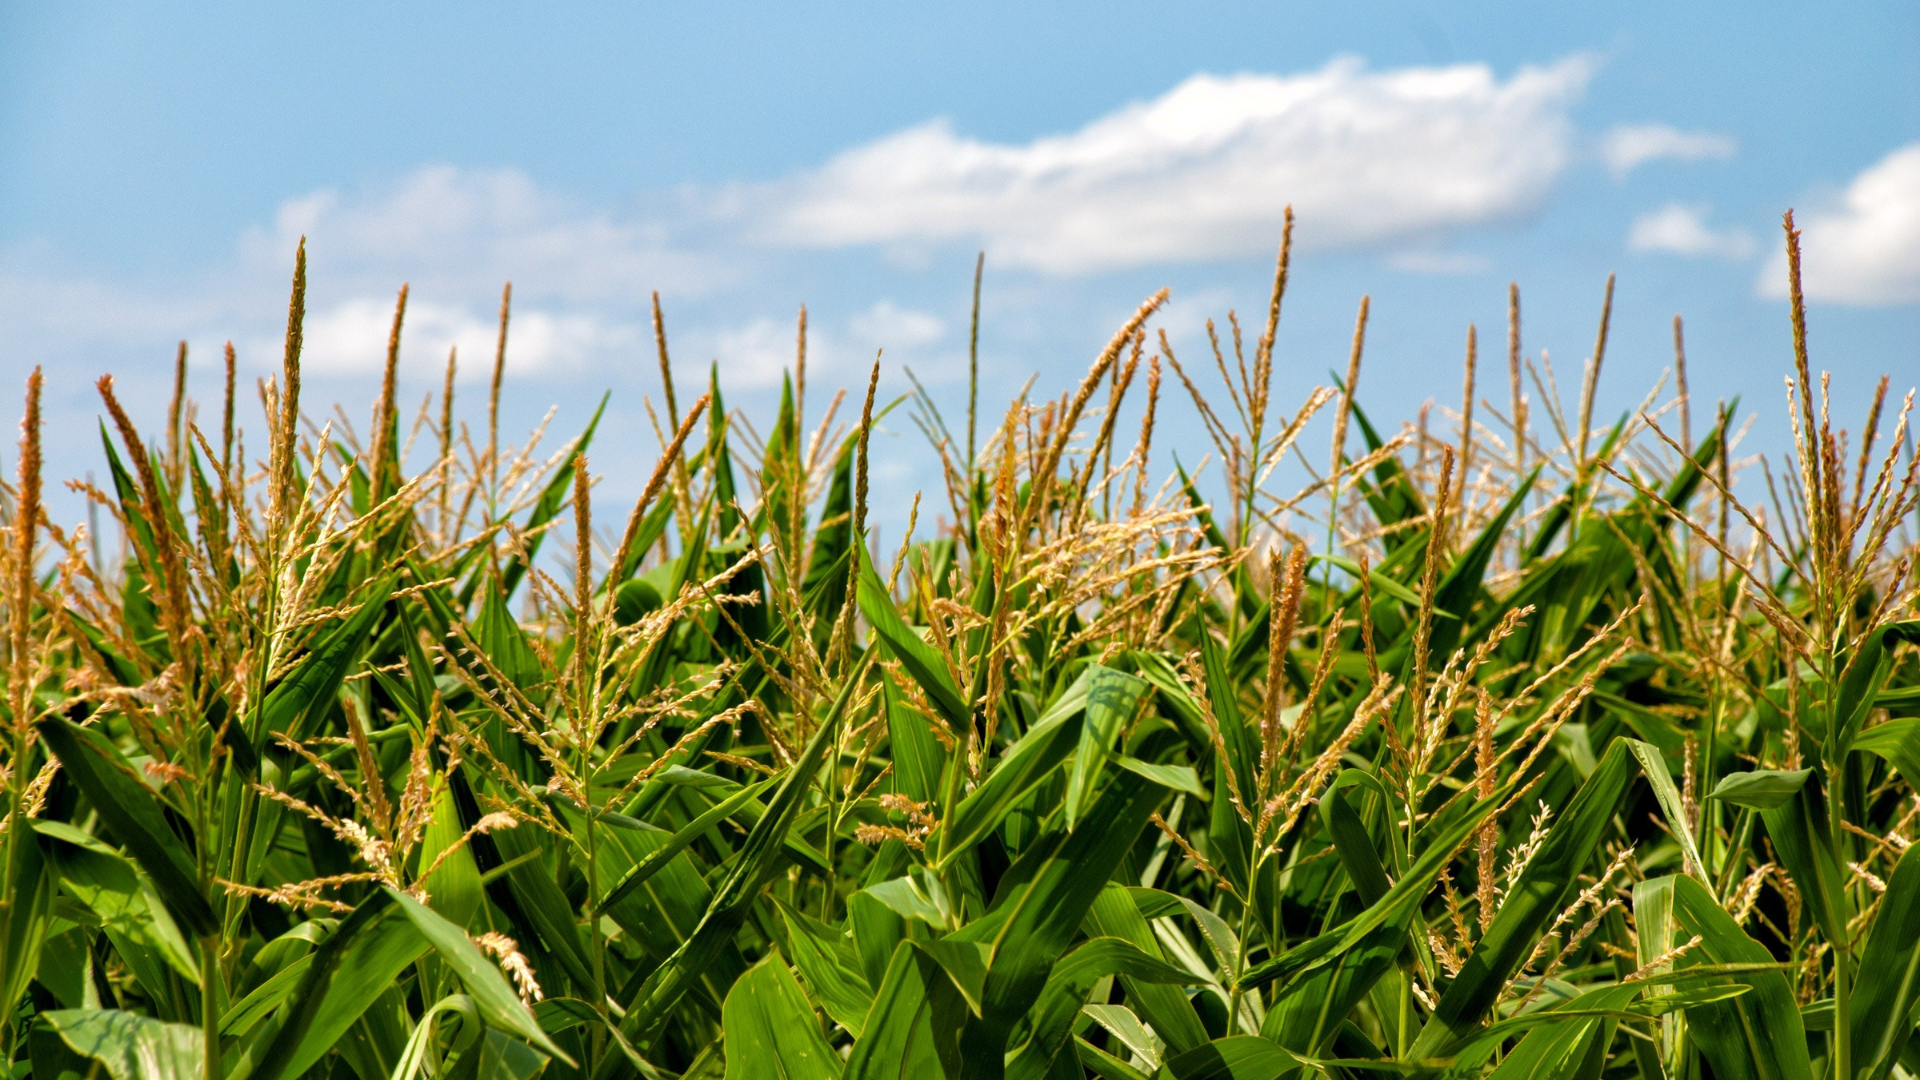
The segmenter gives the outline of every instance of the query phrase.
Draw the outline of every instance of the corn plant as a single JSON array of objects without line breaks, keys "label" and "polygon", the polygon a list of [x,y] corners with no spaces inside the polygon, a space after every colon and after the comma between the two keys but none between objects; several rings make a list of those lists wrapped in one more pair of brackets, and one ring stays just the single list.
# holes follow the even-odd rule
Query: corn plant
[{"label": "corn plant", "polygon": [[[1385,429],[1359,403],[1368,307],[1362,302],[1345,377],[1285,408],[1270,395],[1289,244],[1252,346],[1231,315],[1197,364],[1150,327],[1166,293],[1148,299],[1059,398],[1021,397],[956,431],[921,389],[889,398],[877,363],[860,397],[808,410],[804,342],[765,435],[725,407],[716,373],[692,402],[676,386],[656,297],[661,447],[638,502],[594,518],[593,423],[554,452],[502,444],[497,403],[511,324],[504,296],[484,432],[460,419],[450,356],[443,391],[407,423],[395,394],[407,295],[401,290],[370,425],[309,416],[300,393],[305,254],[297,255],[282,370],[259,387],[265,436],[246,446],[230,348],[217,426],[184,393],[184,351],[164,433],[142,433],[102,378],[104,486],[72,485],[111,520],[118,556],[43,511],[37,371],[29,382],[16,481],[4,490],[6,663],[0,1037],[13,1075],[124,1080],[799,1078],[1617,1077],[1875,1079],[1920,1073],[1919,667],[1914,559],[1920,488],[1906,398],[1888,424],[1886,379],[1858,435],[1837,429],[1812,367],[1789,214],[1792,458],[1742,457],[1738,403],[1694,409],[1676,319],[1674,379],[1610,424],[1595,411],[1612,291],[1575,401],[1522,348],[1518,289],[1511,291],[1505,401],[1485,396],[1471,329],[1460,406]],[[870,541],[869,436],[895,410],[917,425],[944,479],[891,554]],[[1213,449],[1190,469],[1154,444],[1171,408],[1191,406]],[[1330,452],[1313,467],[1302,439],[1332,427]]]}]

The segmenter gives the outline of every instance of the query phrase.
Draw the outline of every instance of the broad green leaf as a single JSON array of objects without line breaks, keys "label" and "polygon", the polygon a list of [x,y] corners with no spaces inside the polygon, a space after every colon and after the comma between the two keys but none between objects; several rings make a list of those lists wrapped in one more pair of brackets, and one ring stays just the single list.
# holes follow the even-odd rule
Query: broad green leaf
[{"label": "broad green leaf", "polygon": [[774,782],[770,779],[753,785],[743,787],[724,798],[673,834],[665,843],[627,872],[600,902],[602,908],[611,908],[642,885],[696,839],[743,809]]},{"label": "broad green leaf", "polygon": [[458,926],[467,926],[481,907],[484,897],[479,870],[472,853],[462,841],[463,833],[459,819],[457,805],[451,790],[443,788],[435,798],[432,818],[423,835],[420,857],[422,867],[436,867],[425,881],[429,902],[434,909]]},{"label": "broad green leaf", "polygon": [[[1186,995],[1170,985],[1120,972],[1123,988],[1136,1010],[1176,1052],[1190,1049],[1207,1041],[1207,1032]],[[1129,889],[1110,883],[1101,892],[1088,914],[1088,932],[1125,941],[1146,956],[1164,963],[1164,953]],[[1062,977],[1062,969],[1078,954],[1077,950],[1055,967],[1048,984]]]},{"label": "broad green leaf", "polygon": [[841,1061],[822,1035],[812,1009],[797,981],[776,949],[735,982],[726,999],[723,1018],[727,1080],[838,1080]]},{"label": "broad green leaf", "polygon": [[1384,925],[1376,928],[1332,963],[1319,968],[1289,988],[1286,994],[1269,1004],[1259,1033],[1284,1048],[1308,1055],[1318,1055],[1332,1039],[1352,1009],[1364,999],[1375,983],[1396,965],[1407,944],[1407,932],[1400,925]]},{"label": "broad green leaf", "polygon": [[1852,1046],[1856,1074],[1875,1080],[1885,1078],[1911,1039],[1915,1005],[1920,1002],[1920,844],[1907,848],[1889,878],[1869,935],[1859,952],[1850,1011]]},{"label": "broad green leaf", "polygon": [[1065,808],[1067,826],[1070,831],[1077,822],[1083,809],[1091,800],[1094,786],[1124,727],[1132,718],[1148,688],[1146,681],[1099,664],[1089,667],[1085,712],[1068,777]]},{"label": "broad green leaf", "polygon": [[954,682],[946,658],[909,626],[901,616],[891,596],[872,568],[864,562],[858,590],[859,606],[872,628],[946,722],[955,729],[962,730],[971,723],[971,711]]},{"label": "broad green leaf", "polygon": [[1788,870],[1811,915],[1830,941],[1837,941],[1851,917],[1851,906],[1845,887],[1846,880],[1837,854],[1832,850],[1824,797],[1820,783],[1806,783],[1807,777],[1800,777],[1801,785],[1785,799],[1760,813],[1778,860]]},{"label": "broad green leaf", "polygon": [[883,691],[888,720],[889,746],[893,760],[894,790],[917,802],[929,803],[937,798],[940,779],[946,764],[947,754],[934,735],[930,726],[933,721],[908,704],[894,683],[891,673],[883,674]]},{"label": "broad green leaf", "polygon": [[1005,750],[986,780],[955,808],[940,830],[934,869],[942,869],[999,825],[1001,819],[1072,753],[1077,745],[1093,674],[1086,671],[1015,744]]},{"label": "broad green leaf", "polygon": [[1133,1054],[1146,1062],[1149,1067],[1158,1067],[1164,1053],[1164,1045],[1154,1032],[1147,1028],[1129,1008],[1123,1005],[1099,1005],[1089,1004],[1082,1009],[1083,1013],[1107,1031]]},{"label": "broad green leaf", "polygon": [[829,1016],[857,1039],[861,1035],[866,1017],[874,1002],[874,994],[863,972],[851,935],[821,922],[781,902],[780,910],[788,932],[788,943],[799,973]]},{"label": "broad green leaf", "polygon": [[1245,971],[1238,982],[1242,989],[1256,989],[1279,982],[1283,990],[1290,981],[1318,967],[1333,962],[1368,938],[1375,929],[1384,925],[1401,925],[1412,917],[1442,871],[1451,863],[1455,854],[1487,817],[1491,816],[1510,792],[1510,785],[1488,798],[1479,800],[1442,834],[1434,839],[1386,894],[1356,917]]},{"label": "broad green leaf", "polygon": [[47,839],[52,863],[66,891],[96,914],[133,971],[153,995],[165,992],[168,969],[197,985],[200,979],[197,957],[150,885],[142,879],[132,863],[93,837],[60,821],[34,820],[34,831]]},{"label": "broad green leaf", "polygon": [[1834,762],[1844,761],[1846,753],[1852,748],[1890,672],[1893,661],[1889,647],[1901,642],[1920,643],[1920,619],[1884,624],[1867,635],[1845,669],[1833,711],[1838,722],[1834,736],[1837,741],[1827,759]]},{"label": "broad green leaf", "polygon": [[548,1038],[497,965],[486,957],[462,929],[403,892],[388,887],[385,892],[426,943],[432,946],[460,981],[488,1025],[531,1043],[554,1057],[571,1062],[566,1054]]},{"label": "broad green leaf", "polygon": [[459,1022],[454,1037],[447,1048],[449,1054],[461,1054],[475,1043],[481,1031],[479,1014],[471,998],[463,994],[451,994],[431,1005],[417,1021],[398,1062],[391,1075],[392,1080],[413,1080],[425,1069],[438,1048],[436,1036],[441,1033],[441,1016],[451,1016]]},{"label": "broad green leaf", "polygon": [[1871,752],[1885,759],[1911,787],[1920,787],[1920,717],[1907,717],[1886,722],[1866,730],[1854,740],[1853,749]]},{"label": "broad green leaf", "polygon": [[1267,1039],[1248,1035],[1234,1035],[1219,1039],[1177,1055],[1168,1060],[1155,1075],[1156,1080],[1273,1080],[1297,1069],[1304,1063],[1301,1059]]},{"label": "broad green leaf", "polygon": [[1127,755],[1114,755],[1113,762],[1118,767],[1175,792],[1182,793],[1204,801],[1210,797],[1208,790],[1201,784],[1192,766],[1149,763]]},{"label": "broad green leaf", "polygon": [[22,830],[22,835],[7,838],[7,873],[13,891],[5,898],[4,919],[4,978],[0,985],[6,995],[5,1002],[10,1009],[20,1002],[38,969],[41,949],[50,931],[50,915],[56,884],[36,835]]},{"label": "broad green leaf", "polygon": [[219,928],[187,846],[173,833],[157,796],[102,732],[58,717],[48,717],[34,726],[112,835],[146,871],[156,890],[195,937],[217,934]]},{"label": "broad green leaf", "polygon": [[931,958],[908,942],[901,942],[893,951],[860,1038],[853,1047],[843,1075],[846,1080],[933,1080],[937,1077],[954,1075],[959,1071],[958,1049],[953,1040],[967,1008],[957,989]]},{"label": "broad green leaf", "polygon": [[1757,769],[1747,772],[1733,773],[1723,777],[1708,797],[1757,811],[1770,811],[1786,803],[1802,790],[1812,773],[1811,769],[1788,771],[1764,769]]},{"label": "broad green leaf", "polygon": [[40,1021],[53,1030],[77,1054],[98,1062],[114,1080],[202,1080],[205,1059],[203,1033],[192,1025],[163,1022],[120,1010],[59,1010],[41,1014]]},{"label": "broad green leaf", "polygon": [[1370,906],[1386,895],[1391,885],[1369,831],[1338,785],[1329,788],[1319,801],[1321,819],[1331,837],[1340,860],[1363,903]]},{"label": "broad green leaf", "polygon": [[582,988],[594,985],[589,955],[573,917],[573,907],[543,859],[546,836],[539,828],[523,827],[495,831],[489,836],[507,866],[506,880],[527,920],[535,929],[547,952],[559,962],[569,978]]},{"label": "broad green leaf", "polygon": [[[1803,1026],[1793,992],[1785,976],[1777,971],[1761,971],[1734,977],[1733,982],[1751,987],[1751,992],[1729,1001],[1699,1005],[1686,1009],[1690,1031],[1718,1080],[1742,1080],[1745,1076],[1767,1080],[1808,1080],[1812,1075]],[[1773,955],[1741,930],[1704,887],[1689,878],[1679,878],[1673,889],[1673,917],[1680,933],[1701,936],[1701,947],[1681,957],[1676,966],[1681,969],[1700,963],[1771,964]]]},{"label": "broad green leaf", "polygon": [[961,1035],[961,1053],[970,1070],[987,1061],[998,1062],[1005,1053],[1011,1029],[1039,997],[1053,965],[1068,947],[1097,896],[1164,797],[1164,789],[1126,773],[1117,775],[1072,834],[1050,833],[1022,855],[1004,875],[993,910],[952,937],[991,945],[979,1017],[969,1019]]},{"label": "broad green leaf", "polygon": [[[1628,747],[1640,763],[1643,774],[1647,779],[1668,822],[1669,829],[1679,842],[1686,859],[1687,872],[1707,881],[1706,872],[1685,811],[1681,794],[1673,781],[1664,756],[1656,746],[1639,740],[1625,740]],[[1735,796],[1727,799],[1743,806]],[[1724,789],[1727,784],[1724,780],[1719,788]]]}]

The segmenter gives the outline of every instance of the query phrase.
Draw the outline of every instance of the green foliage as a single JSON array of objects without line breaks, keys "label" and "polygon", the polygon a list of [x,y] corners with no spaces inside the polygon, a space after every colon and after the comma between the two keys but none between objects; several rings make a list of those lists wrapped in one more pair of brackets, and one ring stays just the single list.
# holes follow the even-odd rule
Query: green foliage
[{"label": "green foliage", "polygon": [[[868,494],[872,392],[857,424],[809,423],[803,381],[789,381],[764,443],[710,390],[686,410],[620,530],[594,526],[587,429],[555,454],[440,436],[434,461],[403,455],[390,387],[376,409],[374,447],[302,436],[296,332],[269,407],[266,460],[243,464],[188,424],[149,447],[108,394],[110,490],[92,493],[128,541],[119,567],[39,517],[35,413],[5,508],[6,818],[0,836],[0,1037],[15,1075],[133,1080],[626,1080],[636,1078],[1268,1080],[1355,1076],[1879,1079],[1920,1069],[1912,1038],[1920,998],[1920,683],[1912,569],[1920,486],[1904,425],[1878,450],[1878,405],[1857,453],[1804,402],[1798,458],[1767,516],[1737,500],[1730,406],[1695,441],[1689,402],[1593,427],[1592,403],[1543,402],[1552,427],[1375,428],[1343,384],[1282,415],[1271,403],[1273,327],[1254,348],[1217,343],[1223,409],[1146,329],[1156,296],[1109,343],[1078,388],[1053,401],[1018,400],[968,461],[924,393],[911,398],[946,477],[950,521],[915,528],[897,554],[872,550]],[[1216,451],[1200,471],[1154,467],[1151,424],[1129,452],[1117,418],[1156,414],[1162,366],[1174,367]],[[1344,441],[1302,493],[1277,491],[1303,431],[1327,412]]]}]

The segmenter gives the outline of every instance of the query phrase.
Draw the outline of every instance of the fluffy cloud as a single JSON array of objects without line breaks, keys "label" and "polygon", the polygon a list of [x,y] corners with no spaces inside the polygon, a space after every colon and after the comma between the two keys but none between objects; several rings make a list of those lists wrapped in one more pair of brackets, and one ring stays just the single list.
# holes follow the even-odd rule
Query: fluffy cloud
[{"label": "fluffy cloud", "polygon": [[982,240],[999,261],[1059,273],[1089,272],[1158,262],[1258,255],[1275,246],[1285,205],[1295,205],[1302,245],[1323,247],[1396,243],[1528,213],[1541,202],[1568,163],[1573,130],[1566,111],[1588,83],[1592,63],[1578,56],[1547,67],[1525,67],[1503,82],[1485,64],[1370,72],[1349,58],[1300,76],[1195,75],[1155,100],[1127,106],[1076,131],[1015,146],[965,138],[939,119],[845,152],[817,170],[775,185],[734,189],[735,205],[758,217],[761,235],[776,242],[817,247],[876,245],[908,248],[947,241]]},{"label": "fluffy cloud", "polygon": [[[1920,302],[1920,141],[1898,149],[1859,174],[1833,204],[1801,214],[1803,288],[1808,298],[1857,305],[1879,305]],[[1757,282],[1762,295],[1779,297],[1787,295],[1785,253],[1775,256]]]},{"label": "fluffy cloud", "polygon": [[[510,323],[507,371],[511,373],[547,372],[583,368],[609,356],[631,357],[650,344],[641,327],[585,314],[562,314],[536,309],[516,311]],[[308,370],[322,374],[346,375],[376,373],[382,369],[393,312],[392,301],[354,299],[309,313],[304,329],[303,364]],[[403,358],[410,368],[443,365],[451,348],[459,349],[461,376],[481,380],[490,372],[498,340],[498,323],[492,319],[482,319],[460,305],[409,302],[402,342]],[[255,355],[278,356],[279,340],[257,342]]]},{"label": "fluffy cloud", "polygon": [[1672,203],[1658,210],[1641,215],[1632,222],[1628,236],[1628,249],[1635,251],[1662,252],[1691,256],[1710,256],[1739,260],[1752,256],[1756,246],[1755,238],[1745,230],[1735,227],[1714,230],[1707,222],[1708,207]]},{"label": "fluffy cloud", "polygon": [[[836,325],[808,324],[808,371],[841,374],[864,372],[879,351],[891,362],[922,363],[937,358],[946,334],[945,323],[933,315],[882,301]],[[696,331],[691,337],[692,354],[711,358],[718,366],[722,382],[731,388],[756,389],[775,387],[796,362],[797,328],[795,321],[761,317],[740,325],[707,332]]]},{"label": "fluffy cloud", "polygon": [[298,236],[307,236],[315,279],[390,291],[404,274],[419,288],[451,294],[496,293],[510,277],[520,295],[579,303],[632,298],[669,283],[682,294],[709,290],[726,276],[719,260],[676,245],[668,233],[665,213],[635,210],[622,214],[581,205],[555,194],[516,170],[470,170],[435,165],[415,171],[390,185],[356,190],[327,189],[289,200],[280,207],[272,227],[253,230],[241,239],[242,258],[249,265],[285,269]]},{"label": "fluffy cloud", "polygon": [[1730,136],[1707,132],[1691,132],[1658,123],[1617,126],[1609,130],[1600,140],[1600,156],[1616,179],[1623,178],[1639,166],[1658,160],[1692,161],[1725,159],[1733,156],[1738,148],[1737,140]]}]

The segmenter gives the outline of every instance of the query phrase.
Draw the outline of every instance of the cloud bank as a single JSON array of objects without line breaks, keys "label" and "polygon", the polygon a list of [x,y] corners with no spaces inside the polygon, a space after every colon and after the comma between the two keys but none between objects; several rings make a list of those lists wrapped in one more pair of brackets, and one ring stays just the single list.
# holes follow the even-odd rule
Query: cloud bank
[{"label": "cloud bank", "polygon": [[778,183],[734,190],[734,202],[768,241],[807,247],[906,247],[964,240],[986,243],[999,262],[1055,273],[1084,273],[1165,262],[1261,255],[1276,246],[1285,205],[1295,206],[1303,247],[1390,245],[1523,215],[1538,207],[1569,162],[1573,128],[1567,111],[1589,82],[1593,63],[1577,56],[1546,67],[1525,67],[1503,82],[1484,64],[1369,72],[1355,59],[1339,59],[1318,71],[1294,76],[1196,74],[1155,100],[1127,106],[1076,131],[1010,146],[963,137],[939,119],[844,152],[817,170]]},{"label": "cloud bank", "polygon": [[[1903,146],[1860,173],[1833,203],[1801,213],[1803,289],[1809,299],[1864,306],[1920,302],[1920,141]],[[1762,295],[1781,298],[1787,294],[1785,257],[1783,253],[1772,259],[1757,283]]]}]

